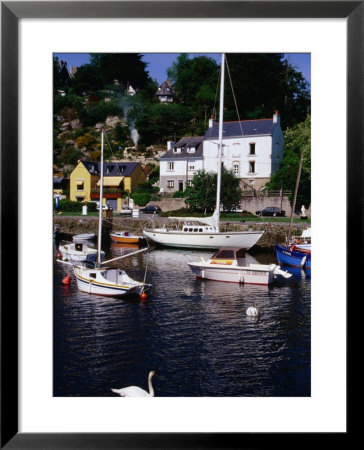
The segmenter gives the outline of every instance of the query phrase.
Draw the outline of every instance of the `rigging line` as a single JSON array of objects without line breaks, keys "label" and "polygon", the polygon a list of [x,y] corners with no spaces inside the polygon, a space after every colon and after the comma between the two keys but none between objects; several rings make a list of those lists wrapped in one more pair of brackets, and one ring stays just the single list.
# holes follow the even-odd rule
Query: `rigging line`
[{"label": "rigging line", "polygon": [[240,127],[241,133],[242,137],[243,135],[242,125],[238,110],[236,98],[233,86],[230,72],[228,62],[226,57],[226,63],[229,79],[232,92],[235,106]]}]

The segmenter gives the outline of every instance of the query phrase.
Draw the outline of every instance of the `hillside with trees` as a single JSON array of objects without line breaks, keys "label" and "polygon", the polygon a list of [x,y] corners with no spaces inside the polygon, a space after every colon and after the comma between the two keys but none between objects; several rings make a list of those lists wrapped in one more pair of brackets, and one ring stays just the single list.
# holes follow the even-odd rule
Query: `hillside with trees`
[{"label": "hillside with trees", "polygon": [[[53,136],[54,165],[64,169],[65,176],[82,156],[95,161],[100,159],[99,129],[104,123],[107,137],[105,144],[105,158],[131,159],[138,155],[156,156],[154,149],[165,149],[167,140],[176,141],[184,136],[196,136],[205,134],[211,114],[217,118],[219,94],[219,67],[215,60],[205,56],[192,57],[181,53],[165,75],[172,83],[175,94],[173,103],[161,104],[155,94],[159,84],[149,76],[147,63],[143,62],[141,54],[91,54],[90,62],[78,68],[76,73],[70,77],[60,67],[59,61],[54,58]],[[227,71],[225,90],[225,120],[257,119],[271,117],[276,108],[280,112],[282,130],[287,133],[305,121],[310,112],[310,89],[303,76],[280,54],[227,54]],[[286,170],[272,182],[275,187],[282,182],[279,177],[294,176]]]}]

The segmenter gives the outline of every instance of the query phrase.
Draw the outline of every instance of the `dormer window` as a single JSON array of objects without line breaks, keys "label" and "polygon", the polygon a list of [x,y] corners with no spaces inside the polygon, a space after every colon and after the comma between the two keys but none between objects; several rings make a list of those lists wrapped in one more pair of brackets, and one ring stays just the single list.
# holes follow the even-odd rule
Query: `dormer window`
[{"label": "dormer window", "polygon": [[181,149],[182,148],[178,147],[173,149],[173,153],[181,153]]},{"label": "dormer window", "polygon": [[106,171],[107,174],[110,174],[112,171],[114,167],[115,166],[107,166]]},{"label": "dormer window", "polygon": [[195,153],[195,147],[188,147],[187,150],[188,153]]}]

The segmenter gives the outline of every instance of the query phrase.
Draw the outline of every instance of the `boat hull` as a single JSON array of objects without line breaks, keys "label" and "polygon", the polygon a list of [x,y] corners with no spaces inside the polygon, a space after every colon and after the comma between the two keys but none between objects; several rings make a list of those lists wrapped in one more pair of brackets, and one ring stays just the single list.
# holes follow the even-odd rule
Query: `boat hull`
[{"label": "boat hull", "polygon": [[258,241],[264,232],[259,231],[238,232],[225,233],[221,232],[203,233],[185,233],[177,231],[159,230],[143,230],[145,237],[157,244],[162,246],[187,248],[206,249],[217,249],[228,246],[248,249],[254,246]]},{"label": "boat hull", "polygon": [[110,233],[110,237],[112,241],[117,243],[132,244],[137,244],[139,243],[140,237],[138,236],[122,236],[111,234]]},{"label": "boat hull", "polygon": [[[73,243],[74,244],[59,245],[59,251],[61,254],[62,260],[67,261],[78,263],[87,261],[88,262],[95,262],[97,257],[97,249],[91,248],[85,244],[81,244]],[[102,260],[105,256],[105,253],[101,251],[101,256]]]},{"label": "boat hull", "polygon": [[[74,273],[76,277],[78,289],[83,292],[91,294],[114,297],[126,295],[139,295],[143,292],[148,289],[149,285],[135,281],[128,277],[124,271],[118,270],[120,274],[120,278],[119,282],[113,282],[109,281],[102,276],[101,271],[96,269],[92,270],[88,270],[82,267],[74,267]],[[96,273],[96,278],[92,278],[92,273]]]},{"label": "boat hull", "polygon": [[228,267],[221,265],[212,266],[211,264],[187,263],[197,278],[206,279],[216,281],[238,283],[243,284],[266,285],[271,284],[274,280],[274,271],[275,265],[264,266],[266,265],[252,264],[245,267]]},{"label": "boat hull", "polygon": [[291,251],[289,248],[275,244],[276,255],[279,264],[294,267],[311,269],[311,254],[303,252],[295,251]]}]

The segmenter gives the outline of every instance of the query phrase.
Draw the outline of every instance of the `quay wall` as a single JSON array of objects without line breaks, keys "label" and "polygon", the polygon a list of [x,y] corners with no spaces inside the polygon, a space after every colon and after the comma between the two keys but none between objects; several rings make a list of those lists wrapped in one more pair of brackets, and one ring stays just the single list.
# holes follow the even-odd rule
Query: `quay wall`
[{"label": "quay wall", "polygon": [[[284,243],[289,226],[289,223],[278,223],[264,222],[264,218],[255,222],[232,221],[228,222],[221,222],[221,231],[237,231],[260,230],[265,230],[264,234],[258,242],[257,247],[264,249],[269,249],[273,248],[275,242]],[[132,218],[114,217],[111,219],[104,219],[103,227],[103,231],[106,235],[111,229],[116,230],[130,231],[141,236],[143,235],[142,230],[149,227],[162,225],[166,220],[166,218],[156,216],[148,218]],[[58,225],[63,238],[71,237],[72,235],[82,233],[98,233],[98,218],[95,216],[90,217],[86,216],[78,217],[64,216],[58,215],[54,217],[54,225]],[[291,234],[294,235],[300,235],[303,229],[309,225],[305,220],[300,223],[293,224]]]}]

